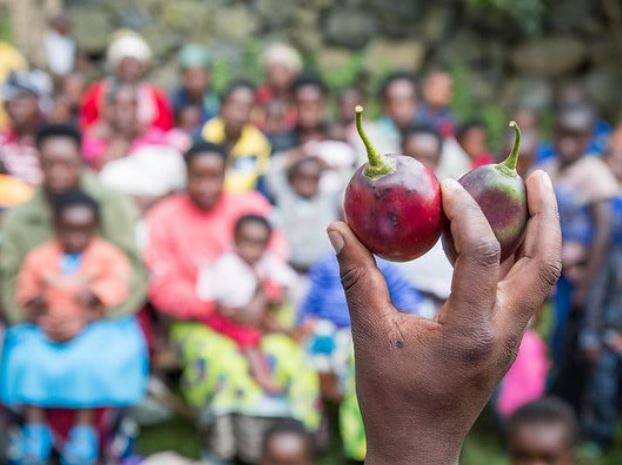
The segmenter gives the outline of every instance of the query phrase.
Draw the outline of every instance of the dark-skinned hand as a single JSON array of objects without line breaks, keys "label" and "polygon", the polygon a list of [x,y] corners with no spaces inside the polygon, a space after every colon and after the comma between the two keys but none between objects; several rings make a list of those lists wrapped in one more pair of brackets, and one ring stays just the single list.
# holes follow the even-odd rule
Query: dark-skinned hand
[{"label": "dark-skinned hand", "polygon": [[556,201],[550,179],[545,173],[536,170],[526,181],[529,212],[530,216],[524,241],[507,273],[501,271],[499,244],[481,210],[470,195],[454,179],[442,182],[443,208],[449,221],[457,252],[450,297],[434,321],[398,312],[390,301],[386,283],[371,254],[357,239],[345,223],[333,223],[328,229],[330,239],[336,249],[351,316],[356,365],[356,381],[358,400],[362,412],[368,444],[366,465],[456,465],[464,439],[498,383],[514,359],[527,324],[549,294],[560,273],[561,239]]}]

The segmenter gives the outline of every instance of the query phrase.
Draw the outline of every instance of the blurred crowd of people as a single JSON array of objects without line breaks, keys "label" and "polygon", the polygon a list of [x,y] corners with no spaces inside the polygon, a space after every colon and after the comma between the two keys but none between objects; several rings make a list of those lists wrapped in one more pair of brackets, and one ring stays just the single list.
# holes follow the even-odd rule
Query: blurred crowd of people
[{"label": "blurred crowd of people", "polygon": [[[54,452],[66,465],[95,463],[99,457],[120,458],[130,453],[110,439],[118,413],[157,397],[167,388],[180,391],[205,439],[205,459],[212,463],[311,464],[314,451],[326,446],[331,408],[335,410],[345,458],[357,462],[365,458],[365,437],[355,392],[349,316],[335,257],[324,229],[341,215],[341,197],[351,174],[367,157],[354,125],[354,106],[376,98],[380,116],[364,125],[379,151],[413,156],[441,178],[458,178],[470,169],[504,158],[514,140],[509,136],[504,153],[490,153],[487,126],[480,121],[458,121],[452,109],[452,77],[445,69],[431,69],[421,76],[402,70],[387,74],[374,98],[355,85],[333,94],[319,76],[306,72],[301,54],[285,43],[269,44],[261,55],[265,81],[259,86],[244,78],[233,79],[219,95],[211,88],[212,53],[202,44],[186,44],[178,53],[178,86],[166,91],[149,82],[152,52],[147,42],[134,31],[120,30],[109,40],[105,77],[90,83],[82,69],[66,17],[52,20],[43,44],[49,58],[47,70],[30,69],[15,47],[0,43],[0,98],[5,111],[0,119],[1,293],[5,329],[0,362],[0,398],[11,432],[6,455],[15,464],[44,464]],[[580,429],[585,446],[597,454],[609,447],[615,436],[622,340],[622,129],[600,119],[582,87],[571,83],[558,94],[552,141],[543,139],[539,114],[527,108],[517,108],[514,117],[524,131],[518,170],[523,177],[538,166],[550,173],[557,193],[563,233],[563,275],[541,320],[553,321],[549,350],[536,320],[523,341],[518,357],[491,403],[508,436],[508,451],[517,465],[548,448],[561,458],[550,463],[571,464]],[[400,264],[377,260],[396,308],[431,319],[450,294],[452,270],[439,244],[416,262]],[[143,463],[174,463],[178,459],[157,457]],[[533,434],[534,428],[546,428],[552,435]],[[565,400],[543,398],[547,392]]]}]

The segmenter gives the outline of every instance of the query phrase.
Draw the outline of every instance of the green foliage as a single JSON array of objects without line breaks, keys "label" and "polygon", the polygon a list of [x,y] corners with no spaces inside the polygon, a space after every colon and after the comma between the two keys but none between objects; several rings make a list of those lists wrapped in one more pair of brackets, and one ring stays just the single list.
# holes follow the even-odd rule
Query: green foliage
[{"label": "green foliage", "polygon": [[7,11],[7,6],[0,6],[0,41],[5,41],[12,42],[12,34],[10,17]]},{"label": "green foliage", "polygon": [[219,94],[223,92],[232,78],[233,74],[230,63],[226,59],[220,58],[215,61],[212,68],[212,85],[215,91]]},{"label": "green foliage", "polygon": [[504,139],[507,129],[507,116],[501,108],[497,105],[487,105],[481,106],[475,104],[470,87],[470,70],[467,65],[460,63],[456,63],[449,69],[454,81],[454,94],[452,104],[458,122],[462,123],[468,120],[475,119],[480,119],[486,124],[489,136],[488,143],[493,154],[498,154],[503,147],[504,143]]},{"label": "green foliage", "polygon": [[339,91],[355,83],[361,74],[363,67],[363,56],[360,52],[352,55],[350,59],[341,67],[327,71],[320,71],[320,75],[332,91]]},{"label": "green foliage", "polygon": [[529,34],[536,34],[542,31],[542,27],[544,22],[546,11],[545,0],[468,0],[469,6],[473,8],[491,9],[499,11],[506,14],[516,22],[524,33]]},{"label": "green foliage", "polygon": [[254,38],[251,38],[245,42],[245,49],[243,59],[243,68],[242,75],[247,77],[253,81],[257,85],[263,81],[264,77],[263,69],[261,63],[261,55],[263,47],[262,42]]}]

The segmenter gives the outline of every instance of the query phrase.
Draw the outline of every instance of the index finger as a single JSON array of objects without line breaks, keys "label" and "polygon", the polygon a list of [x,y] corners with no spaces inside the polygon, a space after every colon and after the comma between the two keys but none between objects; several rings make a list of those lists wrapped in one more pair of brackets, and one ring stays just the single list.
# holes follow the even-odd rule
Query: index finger
[{"label": "index finger", "polygon": [[480,323],[490,319],[495,303],[499,272],[500,246],[483,212],[470,194],[454,179],[447,179],[442,182],[443,205],[444,211],[450,222],[451,237],[445,237],[448,241],[453,240],[456,257],[449,300],[439,315],[439,323],[457,323],[462,327]]},{"label": "index finger", "polygon": [[528,177],[526,182],[528,206],[530,215],[528,222],[524,243],[518,253],[516,262],[500,285],[500,298],[503,303],[499,308],[499,317],[503,326],[508,330],[524,328],[529,320],[549,295],[561,272],[561,233],[556,198],[550,178],[545,172],[538,170]]}]

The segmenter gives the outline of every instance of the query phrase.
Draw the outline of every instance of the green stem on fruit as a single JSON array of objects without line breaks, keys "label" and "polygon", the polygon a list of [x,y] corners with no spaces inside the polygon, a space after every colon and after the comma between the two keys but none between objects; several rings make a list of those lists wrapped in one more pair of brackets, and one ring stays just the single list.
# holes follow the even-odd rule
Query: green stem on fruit
[{"label": "green stem on fruit", "polygon": [[395,171],[395,167],[387,157],[377,152],[371,143],[362,125],[362,117],[363,107],[359,105],[355,106],[356,118],[356,128],[366,148],[368,156],[368,162],[363,173],[369,178],[376,179],[384,176],[390,174]]},{"label": "green stem on fruit", "polygon": [[518,125],[514,120],[509,123],[510,128],[514,129],[515,133],[515,139],[513,147],[510,153],[506,159],[498,165],[506,168],[512,172],[512,174],[516,174],[516,168],[519,155],[520,151],[521,135],[520,129]]}]

